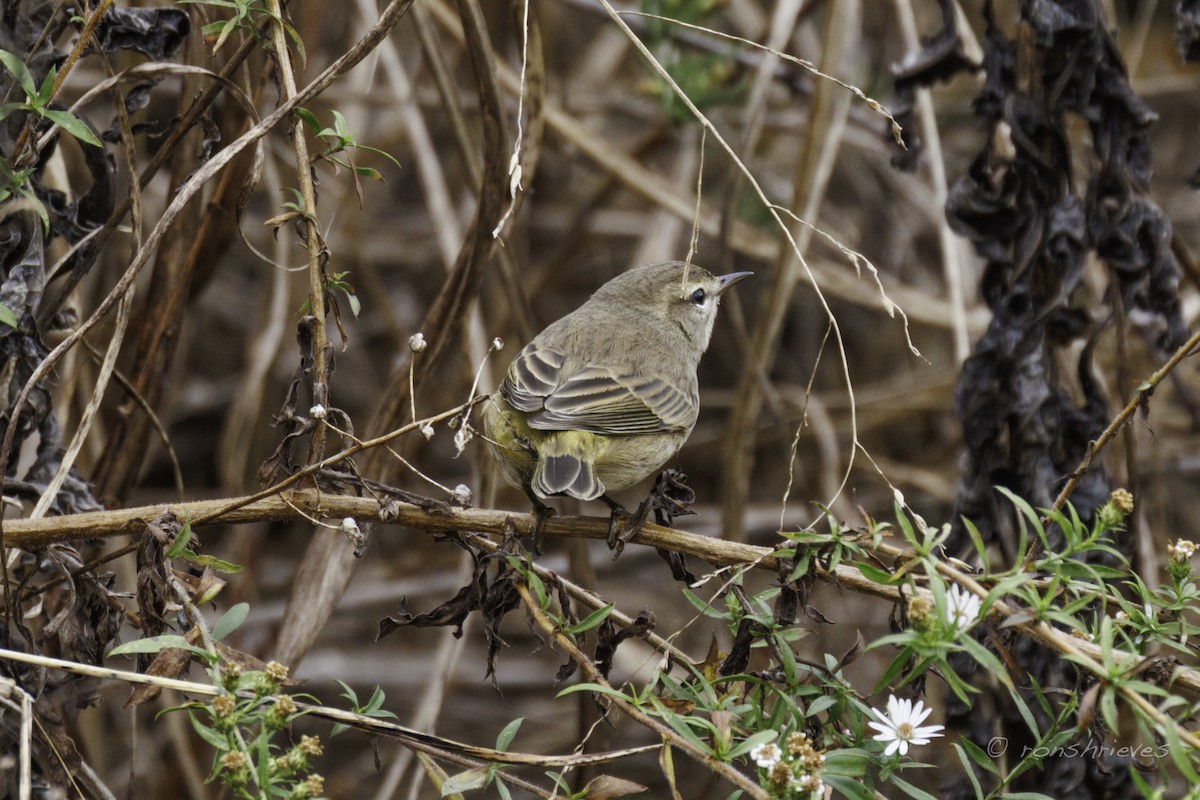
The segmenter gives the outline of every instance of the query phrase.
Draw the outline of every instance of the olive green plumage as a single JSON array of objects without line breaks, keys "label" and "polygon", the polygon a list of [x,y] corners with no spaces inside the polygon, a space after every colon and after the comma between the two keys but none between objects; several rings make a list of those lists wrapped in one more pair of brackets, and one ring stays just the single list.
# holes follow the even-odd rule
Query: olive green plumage
[{"label": "olive green plumage", "polygon": [[499,390],[485,402],[483,418],[489,445],[506,480],[537,499],[563,494],[589,501],[626,488],[661,468],[679,451],[695,425],[700,406],[696,370],[709,342],[721,294],[749,272],[717,277],[700,268],[677,261],[632,269],[603,285],[578,309],[548,326],[512,362]]}]

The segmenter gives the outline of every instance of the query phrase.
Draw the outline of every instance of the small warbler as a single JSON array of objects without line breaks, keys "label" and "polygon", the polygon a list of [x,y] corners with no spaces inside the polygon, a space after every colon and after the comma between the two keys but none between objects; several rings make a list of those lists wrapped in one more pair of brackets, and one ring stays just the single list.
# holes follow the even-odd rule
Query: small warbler
[{"label": "small warbler", "polygon": [[543,500],[557,495],[586,500],[603,499],[614,511],[609,544],[614,545],[616,515],[624,510],[607,495],[628,488],[660,468],[680,450],[696,424],[699,407],[697,366],[709,343],[722,293],[751,272],[715,276],[699,267],[673,261],[633,269],[608,281],[577,309],[550,325],[521,350],[509,367],[500,388],[484,404],[483,417],[486,437],[500,470],[510,484],[525,491],[542,517],[549,511]]}]

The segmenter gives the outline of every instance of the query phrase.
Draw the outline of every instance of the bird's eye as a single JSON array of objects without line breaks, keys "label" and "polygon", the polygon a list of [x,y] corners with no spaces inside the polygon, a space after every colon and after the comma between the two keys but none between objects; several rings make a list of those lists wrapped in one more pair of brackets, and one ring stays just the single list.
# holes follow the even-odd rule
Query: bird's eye
[{"label": "bird's eye", "polygon": [[698,288],[691,294],[691,300],[696,306],[703,306],[707,298],[707,294],[703,288]]}]

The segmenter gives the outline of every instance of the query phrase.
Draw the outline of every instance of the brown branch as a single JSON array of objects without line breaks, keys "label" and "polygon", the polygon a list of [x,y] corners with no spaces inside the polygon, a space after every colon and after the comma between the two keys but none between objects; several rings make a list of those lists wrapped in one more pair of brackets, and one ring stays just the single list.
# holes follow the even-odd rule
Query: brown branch
[{"label": "brown branch", "polygon": [[[298,184],[303,203],[303,223],[305,231],[305,249],[308,257],[309,299],[312,322],[312,401],[314,405],[329,406],[329,347],[326,321],[325,246],[317,225],[317,199],[310,156],[303,126],[299,118],[293,115],[287,124],[295,156]],[[297,89],[283,9],[279,0],[266,0],[273,22],[271,33],[274,59],[285,97],[290,100],[296,96]],[[324,456],[325,426],[318,426],[312,433],[308,457],[309,463],[318,461]]]},{"label": "brown branch", "polygon": [[[532,535],[535,516],[488,509],[427,510],[407,503],[382,504],[375,499],[324,494],[309,489],[265,498],[227,498],[94,512],[37,519],[11,520],[5,523],[7,544],[31,550],[51,544],[137,533],[147,524],[167,512],[192,522],[194,527],[302,519],[300,511],[311,517],[373,519],[435,535],[460,531],[497,534],[513,531],[524,536]],[[704,536],[646,522],[630,543],[671,550],[719,565],[777,571],[780,564],[773,549]],[[1098,662],[1103,655],[1099,646],[1070,636],[1037,620],[1022,621],[1020,610],[999,601],[993,605],[996,625],[1008,622],[1024,635],[1059,653],[1080,654]],[[842,588],[893,602],[906,602],[916,593],[931,595],[922,587],[881,585],[867,578],[853,565],[839,565],[832,571],[818,570],[818,577]],[[602,540],[608,538],[608,517],[553,516],[545,520],[543,530],[545,536]],[[988,593],[975,578],[939,562],[938,571],[983,598]],[[1175,669],[1171,681],[1200,693],[1200,672],[1182,666]],[[1111,657],[1131,668],[1143,662],[1146,656],[1114,649]],[[874,548],[882,554],[898,558],[912,555],[902,548],[884,545]]]}]

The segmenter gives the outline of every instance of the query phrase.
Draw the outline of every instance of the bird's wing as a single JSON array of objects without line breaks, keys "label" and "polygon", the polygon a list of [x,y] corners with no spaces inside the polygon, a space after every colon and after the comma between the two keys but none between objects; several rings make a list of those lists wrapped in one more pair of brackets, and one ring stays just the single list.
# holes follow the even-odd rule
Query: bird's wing
[{"label": "bird's wing", "polygon": [[610,435],[629,435],[688,430],[694,421],[695,407],[682,392],[659,378],[639,377],[603,368],[591,367],[580,371],[564,382],[546,399],[543,411],[534,415],[530,421],[532,427],[540,429],[572,429]]},{"label": "bird's wing", "polygon": [[543,409],[545,401],[554,391],[561,381],[561,370],[566,357],[560,352],[531,343],[521,350],[510,366],[501,387],[501,393],[514,408],[524,412],[535,412]]},{"label": "bird's wing", "polygon": [[524,348],[511,365],[501,387],[501,393],[514,408],[531,414],[527,420],[531,427],[541,430],[579,430],[610,435],[626,435],[689,430],[695,421],[695,403],[680,389],[657,377],[638,376],[610,367],[587,367],[564,379],[561,370],[566,360],[564,354],[552,349],[531,344]]}]

